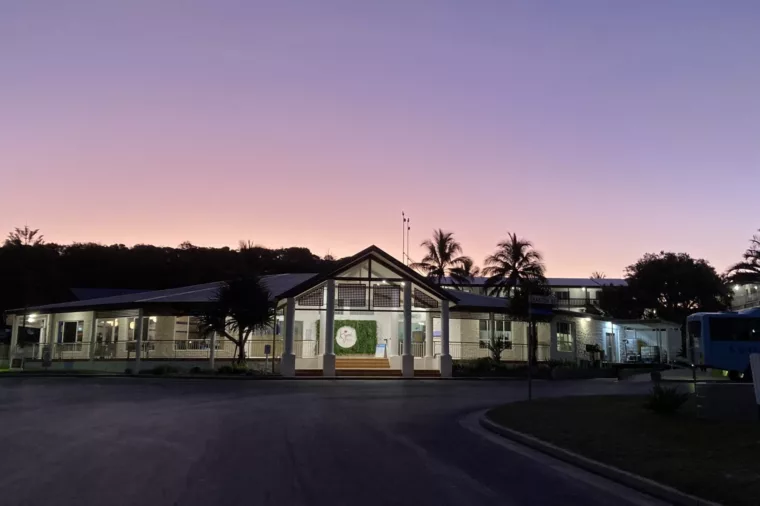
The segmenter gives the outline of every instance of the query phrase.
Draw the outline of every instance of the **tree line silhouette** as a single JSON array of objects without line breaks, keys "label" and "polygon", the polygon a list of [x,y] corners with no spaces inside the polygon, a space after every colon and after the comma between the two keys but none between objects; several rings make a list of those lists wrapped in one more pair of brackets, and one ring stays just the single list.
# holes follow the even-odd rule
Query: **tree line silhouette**
[{"label": "tree line silhouette", "polygon": [[72,288],[111,288],[145,290],[164,289],[236,278],[242,275],[263,275],[283,273],[323,272],[332,268],[337,261],[329,255],[322,258],[303,247],[293,247],[272,249],[242,241],[237,249],[226,247],[218,248],[200,247],[187,242],[175,248],[140,244],[130,247],[121,244],[105,245],[90,243],[77,243],[66,245],[45,243],[38,231],[25,227],[12,231],[0,249],[0,313],[10,309],[73,300]]}]

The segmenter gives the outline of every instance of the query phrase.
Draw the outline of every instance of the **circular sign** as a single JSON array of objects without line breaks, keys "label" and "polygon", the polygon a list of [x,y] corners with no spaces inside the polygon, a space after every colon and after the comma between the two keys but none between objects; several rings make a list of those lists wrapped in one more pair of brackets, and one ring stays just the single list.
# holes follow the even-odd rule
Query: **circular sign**
[{"label": "circular sign", "polygon": [[356,330],[352,327],[345,326],[338,329],[336,336],[336,342],[340,347],[345,348],[351,348],[356,344],[357,340]]}]

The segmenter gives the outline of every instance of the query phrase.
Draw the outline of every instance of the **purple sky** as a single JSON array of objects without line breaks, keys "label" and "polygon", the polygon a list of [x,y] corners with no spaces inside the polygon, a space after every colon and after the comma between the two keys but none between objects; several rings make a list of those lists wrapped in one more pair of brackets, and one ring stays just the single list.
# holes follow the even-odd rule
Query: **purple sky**
[{"label": "purple sky", "polygon": [[236,245],[241,238],[268,246],[303,245],[320,254],[348,255],[372,243],[400,256],[401,210],[412,217],[412,241],[415,246],[436,227],[452,230],[479,265],[508,230],[530,239],[545,254],[550,276],[586,276],[597,269],[614,278],[646,251],[675,250],[706,258],[720,270],[737,260],[760,223],[760,4],[756,1],[453,1],[433,0],[333,1],[7,0],[0,3],[0,165],[0,232],[26,224],[42,230],[48,240],[167,244]]}]

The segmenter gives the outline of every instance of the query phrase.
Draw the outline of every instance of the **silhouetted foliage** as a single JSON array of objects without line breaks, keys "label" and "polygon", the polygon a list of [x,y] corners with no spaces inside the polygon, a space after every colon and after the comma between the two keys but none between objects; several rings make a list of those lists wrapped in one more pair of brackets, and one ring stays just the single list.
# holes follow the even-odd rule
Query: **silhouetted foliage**
[{"label": "silhouetted foliage", "polygon": [[420,262],[412,263],[410,267],[420,271],[433,281],[439,284],[443,278],[452,274],[454,270],[460,268],[464,265],[468,265],[472,268],[473,263],[470,258],[462,255],[462,248],[459,242],[454,239],[452,232],[447,232],[440,229],[434,230],[432,240],[429,239],[422,242],[421,246],[425,248],[426,254]]},{"label": "silhouetted foliage", "polygon": [[257,331],[272,331],[275,324],[275,306],[269,291],[257,276],[248,276],[227,282],[218,290],[216,301],[200,314],[198,326],[201,333],[207,335],[215,332],[233,342],[236,346],[237,362],[241,364],[245,363],[245,346],[251,334]]},{"label": "silhouetted foliage", "polygon": [[684,338],[683,328],[687,316],[696,312],[725,310],[730,302],[730,296],[725,282],[708,262],[702,259],[695,259],[684,253],[662,252],[658,254],[646,254],[634,264],[627,267],[626,272],[627,287],[604,286],[600,298],[600,307],[608,314],[617,318],[659,318],[682,325],[682,342]]},{"label": "silhouetted foliage", "polygon": [[[306,248],[293,248],[270,249],[255,245],[240,249],[199,247],[187,242],[177,248],[146,245],[125,246],[120,244],[106,245],[91,243],[77,243],[66,245],[39,243],[28,245],[8,240],[0,249],[0,312],[10,309],[73,300],[70,288],[110,288],[152,290],[234,279],[251,273],[268,274],[309,272],[320,273],[331,269],[337,261],[320,259]],[[41,237],[35,234],[33,240]]]},{"label": "silhouetted foliage", "polygon": [[750,246],[743,255],[743,260],[730,267],[727,274],[730,282],[742,285],[747,284],[760,284],[760,234],[755,234],[750,240]]},{"label": "silhouetted foliage", "polygon": [[514,289],[523,282],[534,282],[540,284],[545,283],[545,269],[542,255],[536,250],[530,241],[520,238],[514,233],[508,233],[508,238],[498,243],[496,252],[485,259],[485,267],[482,272],[487,278],[486,287],[490,295],[503,295],[510,297]]},{"label": "silhouetted foliage", "polygon": [[552,318],[552,314],[540,314],[536,312],[537,306],[530,301],[530,297],[534,295],[543,296],[548,296],[552,295],[551,289],[544,278],[523,280],[518,289],[514,290],[508,298],[509,302],[507,314],[510,319],[518,321],[528,322],[529,337],[533,337],[529,340],[529,350],[531,363],[535,365],[537,362],[537,349],[538,345],[537,332],[537,324],[540,322],[550,322]]}]

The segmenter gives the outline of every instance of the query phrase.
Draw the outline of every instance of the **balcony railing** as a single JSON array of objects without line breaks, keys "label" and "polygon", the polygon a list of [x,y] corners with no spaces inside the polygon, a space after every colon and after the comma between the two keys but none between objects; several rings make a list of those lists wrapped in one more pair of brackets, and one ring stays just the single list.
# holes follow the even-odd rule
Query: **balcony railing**
[{"label": "balcony railing", "polygon": [[558,307],[584,307],[590,305],[594,305],[598,303],[597,299],[583,298],[568,298],[564,299],[556,299],[556,303]]}]

